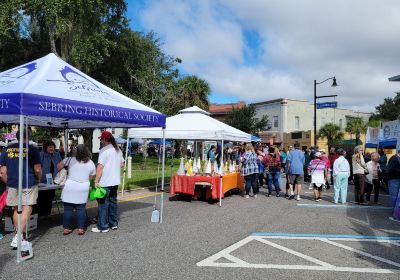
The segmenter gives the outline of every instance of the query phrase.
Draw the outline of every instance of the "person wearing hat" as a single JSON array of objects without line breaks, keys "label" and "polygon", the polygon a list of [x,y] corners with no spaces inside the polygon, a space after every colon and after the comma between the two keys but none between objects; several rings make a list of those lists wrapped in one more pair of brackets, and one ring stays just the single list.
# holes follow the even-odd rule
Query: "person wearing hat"
[{"label": "person wearing hat", "polygon": [[333,167],[334,187],[334,203],[338,204],[339,200],[339,196],[341,198],[341,202],[342,204],[346,203],[347,195],[348,183],[348,179],[350,175],[350,166],[349,162],[345,157],[346,152],[341,148],[340,148],[338,149],[337,150],[338,157],[334,162]]},{"label": "person wearing hat", "polygon": [[321,152],[317,152],[315,153],[315,157],[314,159],[310,161],[308,168],[308,173],[310,174],[311,178],[311,185],[313,186],[315,197],[315,201],[318,202],[321,200],[322,190],[325,184],[327,176],[327,172],[326,163],[322,158],[322,154]]},{"label": "person wearing hat", "polygon": [[122,153],[110,131],[102,131],[100,138],[102,148],[99,153],[98,165],[96,169],[95,186],[96,188],[100,186],[106,189],[106,194],[102,199],[97,199],[98,205],[98,222],[96,227],[92,228],[92,232],[97,233],[107,233],[111,227],[112,230],[118,230],[117,192],[121,176],[121,169],[124,161]]}]

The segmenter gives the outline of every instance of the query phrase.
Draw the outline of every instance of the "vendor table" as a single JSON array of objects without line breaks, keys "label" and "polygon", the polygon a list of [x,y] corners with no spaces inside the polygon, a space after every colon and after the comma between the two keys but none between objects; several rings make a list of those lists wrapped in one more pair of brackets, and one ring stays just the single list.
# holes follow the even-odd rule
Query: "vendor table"
[{"label": "vendor table", "polygon": [[[38,188],[39,191],[48,190],[52,190],[61,189],[65,186],[64,185],[52,184],[39,183]],[[61,214],[60,208],[59,206],[59,202],[57,199],[55,200],[56,204],[59,214]]]},{"label": "vendor table", "polygon": [[[170,194],[174,195],[178,193],[183,194],[187,194],[193,196],[197,196],[195,193],[195,186],[200,185],[211,186],[207,188],[206,199],[210,198],[215,199],[219,199],[220,195],[220,182],[221,184],[220,176],[179,176],[177,175],[172,177],[170,190]],[[244,189],[244,180],[240,173],[231,173],[223,176],[222,179],[223,190],[222,193],[222,199],[225,193],[233,189],[239,189],[242,193]]]}]

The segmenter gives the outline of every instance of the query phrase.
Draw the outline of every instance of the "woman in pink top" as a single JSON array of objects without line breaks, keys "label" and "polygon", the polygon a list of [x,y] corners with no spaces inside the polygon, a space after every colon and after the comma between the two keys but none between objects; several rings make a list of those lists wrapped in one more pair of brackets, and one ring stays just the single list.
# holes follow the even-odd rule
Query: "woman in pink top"
[{"label": "woman in pink top", "polygon": [[308,167],[308,172],[311,176],[311,185],[313,185],[315,197],[315,201],[318,202],[321,200],[322,190],[323,186],[324,187],[327,180],[327,172],[326,161],[322,160],[322,156],[321,152],[316,152],[315,155],[315,159],[311,160]]}]

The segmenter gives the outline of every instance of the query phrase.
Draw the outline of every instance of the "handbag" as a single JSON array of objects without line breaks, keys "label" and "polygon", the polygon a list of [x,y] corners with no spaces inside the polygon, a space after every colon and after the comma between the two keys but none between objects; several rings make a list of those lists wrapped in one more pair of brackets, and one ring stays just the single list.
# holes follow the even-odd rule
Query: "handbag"
[{"label": "handbag", "polygon": [[60,185],[65,185],[65,183],[68,177],[68,168],[71,158],[69,158],[64,166],[56,175],[54,179],[54,183]]},{"label": "handbag", "polygon": [[368,175],[369,174],[369,170],[366,168],[364,168],[364,175]]},{"label": "handbag", "polygon": [[1,214],[3,210],[6,205],[7,201],[7,190],[5,190],[0,196],[0,212]]}]

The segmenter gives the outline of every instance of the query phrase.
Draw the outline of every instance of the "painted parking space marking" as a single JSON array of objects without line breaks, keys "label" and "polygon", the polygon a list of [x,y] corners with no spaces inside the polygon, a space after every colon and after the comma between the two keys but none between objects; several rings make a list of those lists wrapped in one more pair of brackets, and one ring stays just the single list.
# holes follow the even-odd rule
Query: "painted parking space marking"
[{"label": "painted parking space marking", "polygon": [[392,209],[391,207],[383,206],[377,206],[351,205],[331,204],[299,204],[301,203],[297,204],[298,207],[311,208],[347,208],[345,209],[352,208],[356,208],[366,210],[370,209],[371,210],[387,210]]},{"label": "painted parking space marking", "polygon": [[[400,246],[400,236],[369,236],[347,235],[319,234],[302,234],[280,233],[255,233],[250,236],[201,261],[196,266],[203,267],[238,268],[280,269],[289,270],[302,270],[325,271],[347,272],[388,274],[391,273],[400,273],[400,263],[366,252],[348,246],[334,241],[372,242],[380,242],[389,243],[396,246]],[[378,261],[394,267],[393,269],[369,267],[362,268],[358,267],[347,267],[338,266],[325,262],[292,249],[273,242],[274,239],[310,240],[322,242],[326,243],[335,247],[359,254],[366,258]],[[256,241],[268,246],[275,248],[315,264],[316,265],[288,265],[253,263],[246,262],[237,257],[233,256],[232,253],[252,241]],[[230,262],[219,261],[224,259]]]}]

